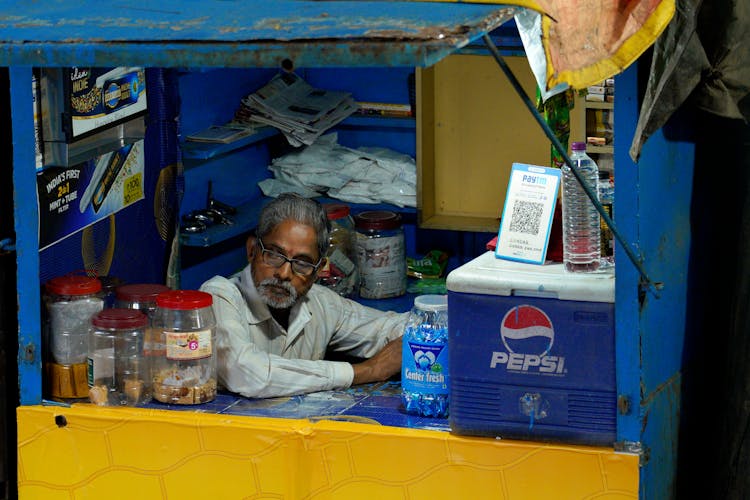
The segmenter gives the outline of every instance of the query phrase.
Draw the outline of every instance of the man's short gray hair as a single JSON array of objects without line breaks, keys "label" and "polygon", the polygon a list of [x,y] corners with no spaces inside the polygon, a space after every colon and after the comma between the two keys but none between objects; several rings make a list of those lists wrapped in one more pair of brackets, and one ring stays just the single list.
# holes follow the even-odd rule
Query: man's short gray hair
[{"label": "man's short gray hair", "polygon": [[260,213],[257,229],[257,236],[261,238],[273,231],[276,226],[286,220],[291,220],[311,227],[316,232],[318,252],[321,258],[326,254],[329,244],[330,223],[325,210],[321,204],[315,200],[303,197],[295,193],[282,193],[263,208]]}]

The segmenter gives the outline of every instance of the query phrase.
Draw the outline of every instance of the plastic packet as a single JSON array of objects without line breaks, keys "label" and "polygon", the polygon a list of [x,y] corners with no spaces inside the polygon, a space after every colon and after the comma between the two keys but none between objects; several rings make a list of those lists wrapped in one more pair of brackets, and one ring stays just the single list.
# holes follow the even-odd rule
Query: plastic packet
[{"label": "plastic packet", "polygon": [[425,279],[414,280],[408,284],[406,291],[407,293],[420,294],[438,294],[442,295],[447,293],[446,278],[423,278]]},{"label": "plastic packet", "polygon": [[418,279],[433,278],[439,278],[444,273],[448,260],[448,254],[442,251],[436,250],[431,250],[420,259],[407,257],[407,275]]}]

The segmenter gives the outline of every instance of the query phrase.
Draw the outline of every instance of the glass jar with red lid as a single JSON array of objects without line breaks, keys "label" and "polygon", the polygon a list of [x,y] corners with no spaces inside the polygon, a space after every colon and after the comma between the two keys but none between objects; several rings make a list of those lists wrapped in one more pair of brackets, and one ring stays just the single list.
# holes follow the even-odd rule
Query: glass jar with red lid
[{"label": "glass jar with red lid", "polygon": [[217,387],[215,334],[216,324],[212,308],[213,297],[205,292],[194,290],[171,290],[157,295],[153,324],[160,343],[165,347],[163,355],[153,357],[152,364],[153,398],[163,403],[184,405],[205,403],[215,399]]},{"label": "glass jar with red lid", "polygon": [[136,309],[120,308],[106,308],[92,317],[89,338],[88,373],[89,398],[92,403],[99,405],[124,405],[133,406],[151,400],[151,374],[150,365],[143,352],[145,331],[149,321],[145,313]]},{"label": "glass jar with red lid", "polygon": [[103,309],[102,285],[98,278],[84,274],[73,273],[53,278],[45,283],[43,299],[46,307],[44,364],[45,368],[45,392],[50,399],[59,400],[86,398],[88,394],[87,371],[88,337],[91,317]]},{"label": "glass jar with red lid", "polygon": [[121,308],[136,309],[142,311],[148,318],[149,322],[146,328],[144,343],[144,355],[148,357],[151,356],[160,356],[164,355],[164,346],[159,343],[159,338],[153,326],[153,320],[156,309],[156,297],[161,293],[170,291],[169,287],[165,285],[153,283],[135,283],[118,286],[115,290],[115,307]]},{"label": "glass jar with red lid", "polygon": [[340,203],[329,203],[323,205],[330,223],[329,246],[326,255],[326,263],[318,270],[318,283],[329,288],[343,296],[351,296],[356,292],[359,283],[356,256],[354,222],[348,205]]}]

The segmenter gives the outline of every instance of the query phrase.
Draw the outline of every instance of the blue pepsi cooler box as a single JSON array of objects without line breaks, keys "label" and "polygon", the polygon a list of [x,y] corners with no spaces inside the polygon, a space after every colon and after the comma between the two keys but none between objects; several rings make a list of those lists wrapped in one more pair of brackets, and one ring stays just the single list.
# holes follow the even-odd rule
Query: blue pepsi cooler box
[{"label": "blue pepsi cooler box", "polygon": [[449,326],[450,428],[455,434],[595,445],[613,445],[616,434],[616,395],[614,317],[614,269],[590,273],[565,273],[562,264],[535,265],[497,259],[493,252],[487,252],[453,271],[447,276]]}]

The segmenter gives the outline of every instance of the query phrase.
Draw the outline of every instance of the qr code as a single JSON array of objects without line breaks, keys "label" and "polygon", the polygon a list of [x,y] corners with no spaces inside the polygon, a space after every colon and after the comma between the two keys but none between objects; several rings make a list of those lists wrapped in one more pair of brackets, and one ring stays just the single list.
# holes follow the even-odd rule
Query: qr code
[{"label": "qr code", "polygon": [[543,204],[541,203],[522,201],[516,201],[513,207],[510,223],[509,230],[515,232],[531,234],[538,234],[543,210]]}]

